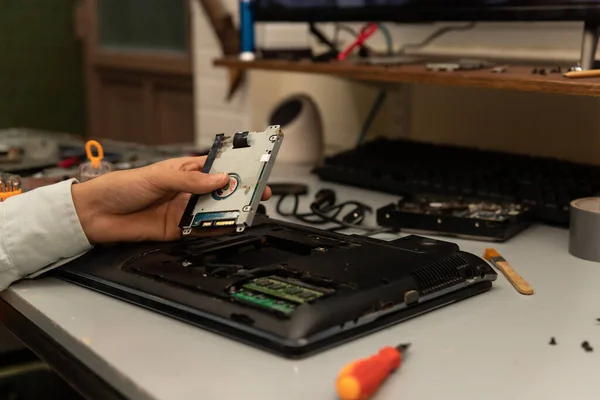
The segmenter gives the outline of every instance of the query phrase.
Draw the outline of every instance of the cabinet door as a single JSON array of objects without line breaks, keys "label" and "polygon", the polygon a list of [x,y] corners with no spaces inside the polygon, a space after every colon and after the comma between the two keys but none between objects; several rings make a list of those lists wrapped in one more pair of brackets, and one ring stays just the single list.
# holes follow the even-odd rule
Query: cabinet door
[{"label": "cabinet door", "polygon": [[84,46],[85,61],[84,65],[87,87],[88,135],[95,138],[107,138],[149,144],[193,143],[194,139],[194,103],[190,38],[189,0],[80,0],[76,11],[76,28]]}]

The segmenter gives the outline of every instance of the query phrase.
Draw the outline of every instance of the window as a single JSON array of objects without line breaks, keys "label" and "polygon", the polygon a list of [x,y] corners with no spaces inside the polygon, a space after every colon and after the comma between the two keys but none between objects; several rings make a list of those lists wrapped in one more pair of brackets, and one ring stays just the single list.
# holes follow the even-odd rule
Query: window
[{"label": "window", "polygon": [[184,0],[98,0],[98,10],[99,44],[102,50],[150,52],[186,53],[188,48],[187,21],[187,9]]}]

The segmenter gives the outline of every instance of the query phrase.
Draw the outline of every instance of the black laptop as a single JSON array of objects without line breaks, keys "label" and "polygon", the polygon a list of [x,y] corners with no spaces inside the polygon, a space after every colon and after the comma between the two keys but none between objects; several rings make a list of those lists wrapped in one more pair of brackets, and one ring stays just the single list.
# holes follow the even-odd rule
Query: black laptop
[{"label": "black laptop", "polygon": [[345,235],[284,222],[262,215],[257,217],[253,226],[240,234],[210,238],[198,238],[169,243],[152,243],[99,246],[80,258],[54,271],[60,278],[198,326],[202,328],[289,358],[305,357],[427,312],[489,290],[498,274],[483,259],[463,251],[455,244],[417,236],[409,236],[388,242],[361,236]]}]

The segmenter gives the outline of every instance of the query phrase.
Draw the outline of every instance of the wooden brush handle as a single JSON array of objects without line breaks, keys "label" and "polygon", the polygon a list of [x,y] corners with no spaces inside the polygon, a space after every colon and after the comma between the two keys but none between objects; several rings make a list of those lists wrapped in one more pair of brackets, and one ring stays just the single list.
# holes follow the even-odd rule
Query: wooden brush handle
[{"label": "wooden brush handle", "polygon": [[498,269],[502,272],[517,291],[522,294],[527,295],[532,295],[534,292],[532,287],[515,271],[514,271],[507,261],[500,261],[495,263]]}]

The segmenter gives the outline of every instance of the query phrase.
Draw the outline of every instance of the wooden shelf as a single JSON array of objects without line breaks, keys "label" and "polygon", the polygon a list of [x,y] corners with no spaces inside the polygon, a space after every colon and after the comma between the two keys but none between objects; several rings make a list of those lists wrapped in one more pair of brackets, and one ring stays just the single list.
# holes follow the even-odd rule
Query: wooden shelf
[{"label": "wooden shelf", "polygon": [[580,79],[572,79],[564,78],[560,73],[551,73],[546,69],[547,75],[532,74],[532,67],[522,66],[508,66],[505,73],[492,73],[490,69],[474,71],[441,72],[427,71],[423,65],[381,66],[375,66],[357,65],[345,62],[314,63],[310,61],[300,61],[258,60],[250,62],[239,61],[236,57],[216,59],[213,65],[238,69],[306,73],[327,75],[368,82],[383,82],[440,85],[536,92],[586,96],[600,96],[600,78]]}]

